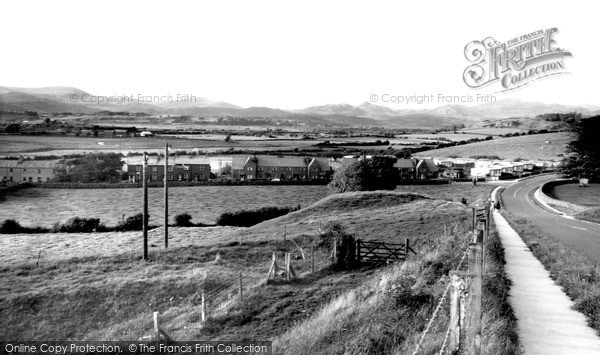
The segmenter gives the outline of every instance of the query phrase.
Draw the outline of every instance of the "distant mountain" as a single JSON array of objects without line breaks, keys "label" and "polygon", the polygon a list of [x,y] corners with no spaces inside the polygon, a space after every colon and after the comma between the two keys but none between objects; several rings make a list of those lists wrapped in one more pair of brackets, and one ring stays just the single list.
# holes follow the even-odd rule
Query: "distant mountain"
[{"label": "distant mountain", "polygon": [[600,106],[570,106],[532,102],[525,102],[513,99],[506,99],[495,102],[471,106],[459,105],[445,105],[431,109],[395,109],[366,102],[356,106],[342,103],[308,107],[300,110],[286,110],[263,107],[253,107],[245,108],[222,101],[214,101],[200,97],[195,97],[191,100],[183,102],[151,103],[134,101],[99,103],[82,102],[81,97],[89,93],[76,88],[57,86],[55,87],[32,88],[0,87],[0,111],[34,111],[48,113],[60,112],[91,113],[106,110],[110,111],[141,112],[157,115],[164,114],[186,115],[208,117],[260,117],[281,118],[301,122],[324,122],[330,124],[345,126],[378,126],[428,128],[441,128],[463,123],[468,124],[476,124],[486,120],[494,120],[515,117],[533,117],[540,114],[578,112],[585,114],[600,114]]}]

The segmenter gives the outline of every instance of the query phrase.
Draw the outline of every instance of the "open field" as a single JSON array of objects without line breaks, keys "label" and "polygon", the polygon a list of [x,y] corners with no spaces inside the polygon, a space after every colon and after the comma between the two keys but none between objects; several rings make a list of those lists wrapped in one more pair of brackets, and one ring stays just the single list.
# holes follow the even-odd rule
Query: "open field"
[{"label": "open field", "polygon": [[582,206],[595,207],[600,207],[600,184],[590,184],[586,187],[582,187],[576,183],[571,184],[567,184],[554,186],[551,193],[554,198]]},{"label": "open field", "polygon": [[515,159],[520,158],[528,160],[533,160],[537,159],[546,160],[561,160],[567,144],[571,141],[570,134],[565,132],[557,132],[559,133],[540,134],[496,139],[464,145],[426,151],[418,154],[419,156],[442,157],[461,157],[466,158],[474,156],[498,156],[502,159]]},{"label": "open field", "polygon": [[[3,235],[0,253],[0,322],[5,339],[40,339],[135,340],[152,333],[152,311],[160,311],[164,328],[176,339],[273,339],[314,316],[332,300],[345,299],[348,292],[368,291],[369,285],[376,285],[372,292],[383,295],[395,281],[386,286],[379,283],[383,274],[378,271],[364,268],[341,272],[328,268],[330,246],[319,237],[318,229],[335,220],[358,238],[402,242],[407,236],[419,254],[405,267],[406,271],[424,272],[423,282],[416,292],[417,308],[398,308],[392,317],[408,317],[406,311],[415,312],[415,321],[410,327],[394,327],[403,336],[395,338],[393,346],[410,346],[438,297],[444,282],[441,278],[457,261],[468,238],[464,238],[470,224],[470,208],[452,200],[463,196],[470,201],[483,201],[493,186],[470,187],[467,183],[439,187],[440,200],[403,192],[375,192],[332,195],[307,208],[248,228],[171,228],[170,249],[163,249],[161,229],[150,231],[151,262],[140,262],[141,232],[76,234]],[[272,251],[292,251],[293,265],[300,278],[295,282],[261,285],[268,269]],[[323,336],[351,331],[355,339],[368,334],[361,346],[373,347],[388,334],[354,326],[345,330],[343,322],[333,322]],[[301,261],[298,249],[292,239],[307,250],[312,240],[316,245],[316,273],[310,274],[310,263]],[[210,320],[202,326],[199,321],[199,291],[210,293]],[[242,307],[237,297],[237,275],[241,270],[244,276],[245,300]],[[439,345],[444,329],[437,329],[433,342]],[[412,190],[428,191],[430,186],[410,186]],[[241,234],[242,246],[237,244]],[[354,319],[363,319],[365,313]]]},{"label": "open field", "polygon": [[[0,219],[14,219],[26,226],[36,226],[51,227],[54,222],[64,222],[72,217],[80,217],[99,218],[108,226],[116,225],[121,219],[142,212],[143,188],[113,189],[48,189],[32,188],[17,191],[7,196],[5,201],[0,201]],[[177,214],[187,212],[193,217],[192,222],[199,223],[212,224],[222,212],[258,208],[264,206],[307,206],[328,195],[327,186],[305,186],[287,185],[285,186],[214,186],[170,187],[169,192],[169,214],[171,222]],[[150,188],[148,193],[150,224],[162,224],[164,216],[163,188]]]},{"label": "open field", "polygon": [[246,149],[261,150],[276,150],[285,149],[290,150],[296,147],[301,148],[311,146],[319,142],[314,140],[291,139],[249,140],[227,142],[213,139],[148,138],[141,137],[117,138],[93,137],[32,136],[0,136],[1,156],[38,155],[60,155],[102,152],[113,152],[125,154],[132,152],[163,152],[167,141],[176,149],[190,151],[195,149],[206,152],[225,151],[231,148],[238,150]]}]

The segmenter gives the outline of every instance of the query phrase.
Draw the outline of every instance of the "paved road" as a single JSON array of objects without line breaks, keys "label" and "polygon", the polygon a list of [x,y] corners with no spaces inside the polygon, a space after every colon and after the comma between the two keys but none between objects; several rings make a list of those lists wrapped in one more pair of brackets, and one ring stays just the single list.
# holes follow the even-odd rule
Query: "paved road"
[{"label": "paved road", "polygon": [[568,218],[548,212],[529,199],[529,195],[535,188],[541,186],[543,183],[557,179],[555,175],[543,175],[538,177],[522,180],[506,187],[506,190],[502,193],[502,197],[505,208],[516,216],[528,219],[533,226],[553,237],[585,253],[594,259],[600,262],[600,225],[585,222]]}]

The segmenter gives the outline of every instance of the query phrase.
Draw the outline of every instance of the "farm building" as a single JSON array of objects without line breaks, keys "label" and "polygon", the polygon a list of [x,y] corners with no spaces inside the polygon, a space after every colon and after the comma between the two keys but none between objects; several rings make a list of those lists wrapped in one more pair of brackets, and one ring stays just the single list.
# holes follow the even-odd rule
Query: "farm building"
[{"label": "farm building", "polygon": [[[208,159],[192,156],[175,156],[169,157],[168,164],[168,181],[209,181],[211,171]],[[164,173],[165,161],[164,156],[150,156],[148,159],[147,173],[149,181],[163,181],[164,177]],[[143,157],[127,158],[127,170],[129,178],[129,182],[137,182],[142,181],[142,175]]]},{"label": "farm building", "polygon": [[301,157],[256,156],[252,156],[244,159],[234,158],[232,166],[234,179],[245,180],[271,180],[275,179],[282,180],[325,179],[330,177],[332,171],[329,165],[329,159],[323,158]]},{"label": "farm building", "polygon": [[53,170],[59,160],[27,160],[22,158],[18,160],[0,160],[0,177],[3,182],[50,182],[54,179],[55,175]]}]

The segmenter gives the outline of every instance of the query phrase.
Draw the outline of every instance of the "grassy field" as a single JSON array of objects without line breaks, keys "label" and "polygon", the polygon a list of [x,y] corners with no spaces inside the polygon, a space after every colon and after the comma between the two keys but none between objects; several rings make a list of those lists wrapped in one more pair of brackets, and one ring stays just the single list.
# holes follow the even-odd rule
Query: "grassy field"
[{"label": "grassy field", "polygon": [[582,187],[575,183],[573,184],[567,184],[555,186],[551,191],[552,197],[578,205],[592,207],[600,207],[600,184],[590,184],[586,187]]},{"label": "grassy field", "polygon": [[543,160],[561,160],[567,144],[571,141],[568,133],[564,132],[557,133],[541,134],[504,138],[499,138],[487,141],[452,147],[426,151],[419,153],[420,156],[441,157],[461,157],[466,158],[474,156],[498,156],[502,159],[513,159],[520,158],[528,160],[542,159]]},{"label": "grassy field", "polygon": [[[26,226],[51,227],[54,222],[64,222],[72,217],[80,217],[99,218],[108,226],[116,225],[121,219],[142,212],[143,191],[141,188],[121,189],[46,189],[32,188],[17,191],[7,196],[6,200],[0,202],[0,215],[2,219],[14,219]],[[303,186],[287,185],[285,186],[213,186],[173,187],[169,189],[169,198],[170,204],[169,213],[171,221],[178,214],[187,212],[193,217],[192,222],[199,223],[212,224],[222,212],[257,208],[265,206],[307,206],[326,196],[328,192],[326,186]],[[148,195],[150,220],[150,224],[162,224],[164,216],[163,188],[150,188]]]},{"label": "grassy field", "polygon": [[[0,253],[0,324],[5,339],[38,339],[137,340],[152,333],[152,311],[160,311],[165,329],[176,339],[277,339],[288,354],[284,339],[294,328],[319,317],[323,309],[348,302],[358,307],[370,308],[373,303],[395,305],[401,298],[388,289],[415,272],[415,280],[422,280],[411,297],[418,301],[415,307],[392,314],[377,312],[379,319],[362,327],[357,323],[346,329],[342,312],[329,322],[318,343],[322,345],[330,334],[348,334],[354,340],[348,345],[358,353],[368,353],[360,349],[380,350],[379,342],[392,336],[386,329],[398,317],[416,320],[410,327],[394,327],[402,336],[389,345],[399,349],[413,345],[445,282],[444,275],[454,266],[469,238],[465,234],[470,224],[470,208],[456,201],[464,197],[471,202],[485,200],[493,186],[456,184],[442,187],[414,186],[394,192],[352,193],[329,196],[309,207],[249,228],[172,228],[169,250],[162,249],[161,229],[150,231],[150,262],[141,262],[141,232],[78,234],[4,235]],[[418,254],[407,263],[378,270],[366,268],[340,272],[329,268],[329,247],[317,231],[332,221],[340,223],[357,238],[401,242],[408,236]],[[293,252],[293,265],[299,277],[295,282],[263,285],[273,252]],[[307,251],[311,243],[315,244],[316,273],[310,274],[310,262],[302,261],[298,245]],[[199,320],[201,291],[207,292],[211,320],[202,326]],[[245,302],[240,304],[237,295],[239,271],[244,276]],[[430,347],[439,346],[444,328],[435,329]],[[435,199],[414,194],[423,191],[438,195]],[[389,295],[371,302],[368,294]],[[369,313],[351,313],[360,321]],[[487,329],[497,329],[499,323],[492,321]],[[331,351],[342,344],[332,343]]]},{"label": "grassy field", "polygon": [[224,151],[230,148],[238,150],[248,149],[261,150],[273,150],[286,149],[290,150],[296,147],[301,148],[314,145],[318,141],[297,139],[259,140],[242,140],[227,142],[223,140],[217,140],[212,136],[208,139],[204,139],[166,138],[150,138],[140,137],[130,138],[78,137],[44,136],[0,136],[0,144],[2,148],[2,155],[61,155],[100,152],[114,152],[126,154],[130,152],[163,152],[167,141],[176,149],[189,151],[196,149],[207,152]]}]

